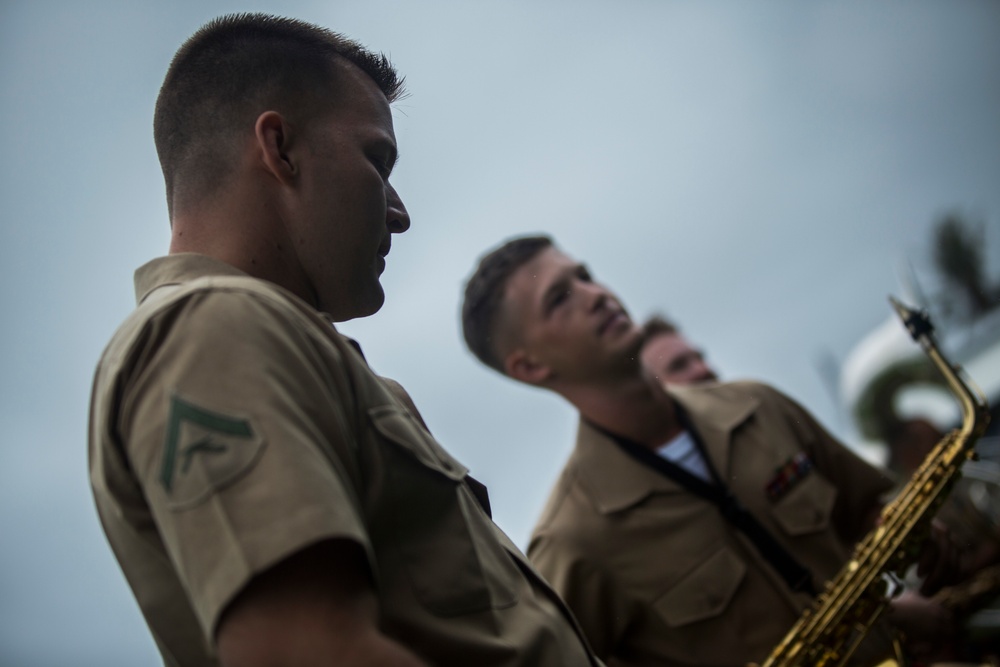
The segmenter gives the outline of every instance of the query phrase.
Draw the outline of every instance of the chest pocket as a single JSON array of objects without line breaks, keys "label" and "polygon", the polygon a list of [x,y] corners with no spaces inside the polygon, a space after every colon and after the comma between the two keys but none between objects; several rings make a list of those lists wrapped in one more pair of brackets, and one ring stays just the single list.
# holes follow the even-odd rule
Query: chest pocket
[{"label": "chest pocket", "polygon": [[729,605],[746,573],[746,566],[730,549],[723,548],[712,555],[668,591],[655,601],[654,606],[670,628],[678,628],[721,615]]},{"label": "chest pocket", "polygon": [[772,514],[775,520],[788,535],[795,536],[807,535],[827,529],[830,524],[832,512],[837,496],[836,489],[820,475],[813,471],[772,506]]},{"label": "chest pocket", "polygon": [[418,600],[428,609],[441,616],[455,616],[513,604],[516,600],[516,568],[507,555],[492,538],[492,527],[466,483],[467,469],[444,450],[404,411],[391,405],[369,409],[369,416],[384,446],[386,481],[393,488],[384,490],[391,496],[392,540],[399,551],[406,576]]}]

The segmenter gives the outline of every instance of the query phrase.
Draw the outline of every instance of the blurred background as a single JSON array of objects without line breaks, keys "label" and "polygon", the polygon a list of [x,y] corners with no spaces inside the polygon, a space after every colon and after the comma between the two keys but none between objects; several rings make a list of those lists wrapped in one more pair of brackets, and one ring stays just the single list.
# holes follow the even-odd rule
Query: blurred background
[{"label": "blurred background", "polygon": [[[513,383],[478,365],[461,343],[457,310],[464,281],[481,254],[512,235],[545,231],[618,293],[638,320],[658,310],[676,319],[725,379],[761,378],[797,398],[846,442],[879,461],[878,427],[853,416],[860,411],[922,409],[937,399],[873,398],[872,384],[915,351],[889,316],[888,293],[904,295],[932,309],[954,352],[995,392],[999,367],[996,310],[1000,265],[1000,6],[992,0],[812,3],[618,0],[362,2],[101,1],[5,0],[0,2],[0,210],[0,297],[4,313],[0,335],[0,665],[16,667],[155,665],[158,655],[97,523],[86,475],[87,402],[94,365],[112,332],[133,306],[133,269],[168,250],[169,228],[151,127],[154,100],[170,59],[182,41],[213,16],[236,11],[269,11],[324,24],[388,54],[407,78],[410,95],[394,107],[402,158],[393,179],[412,216],[412,229],[395,240],[383,281],[388,298],[380,314],[340,327],[360,341],[374,369],[406,385],[437,438],[489,486],[496,521],[522,547],[575,435],[575,414],[557,398]],[[951,234],[962,266],[979,266],[972,288],[941,268],[942,234]]]}]

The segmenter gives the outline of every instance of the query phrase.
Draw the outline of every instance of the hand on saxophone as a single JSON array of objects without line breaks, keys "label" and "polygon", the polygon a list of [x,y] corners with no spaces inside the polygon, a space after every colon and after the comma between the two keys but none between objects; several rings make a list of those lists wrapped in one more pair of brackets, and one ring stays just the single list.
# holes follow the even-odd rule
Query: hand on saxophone
[{"label": "hand on saxophone", "polygon": [[954,584],[962,579],[962,554],[955,542],[951,538],[950,533],[944,524],[935,519],[931,524],[929,535],[922,552],[917,562],[917,575],[923,579],[920,589],[921,596],[931,596],[945,586]]},{"label": "hand on saxophone", "polygon": [[902,634],[906,654],[921,661],[948,661],[954,659],[954,641],[957,634],[957,622],[952,613],[941,604],[908,589],[891,602],[886,618]]}]

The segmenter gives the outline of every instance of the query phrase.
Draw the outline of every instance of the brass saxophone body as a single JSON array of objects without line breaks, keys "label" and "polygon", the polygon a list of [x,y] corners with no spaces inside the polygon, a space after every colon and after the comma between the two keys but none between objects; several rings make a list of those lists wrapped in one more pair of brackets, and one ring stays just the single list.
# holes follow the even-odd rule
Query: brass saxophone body
[{"label": "brass saxophone body", "polygon": [[941,354],[933,335],[933,328],[926,313],[912,310],[890,297],[893,306],[912,336],[922,347],[959,401],[962,413],[962,424],[943,438],[930,453],[898,496],[882,510],[880,523],[855,548],[851,558],[761,665],[765,667],[807,667],[845,664],[888,604],[904,571],[916,560],[929,533],[931,520],[960,474],[962,464],[974,456],[973,447],[989,422],[988,406],[980,391]]}]

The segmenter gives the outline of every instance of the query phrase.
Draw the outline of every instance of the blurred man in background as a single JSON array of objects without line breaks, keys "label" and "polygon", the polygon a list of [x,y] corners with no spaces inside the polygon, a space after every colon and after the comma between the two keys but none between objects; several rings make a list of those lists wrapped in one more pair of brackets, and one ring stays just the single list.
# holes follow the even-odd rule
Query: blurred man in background
[{"label": "blurred man in background", "polygon": [[[527,553],[573,608],[598,655],[614,666],[742,665],[765,658],[848,558],[851,546],[873,526],[892,481],[839,443],[802,407],[771,387],[756,382],[708,383],[683,387],[664,385],[639,359],[645,337],[614,293],[593,279],[587,267],[560,251],[547,236],[514,238],[483,257],[466,286],[462,312],[464,337],[471,351],[488,366],[513,379],[559,393],[580,412],[577,442],[536,527]],[[921,564],[926,590],[933,591],[951,576],[954,562],[945,536],[936,534]],[[944,626],[934,609],[906,617],[894,608],[891,617],[926,639]],[[888,636],[879,625],[860,649],[870,658],[889,653]]]},{"label": "blurred man in background", "polygon": [[650,369],[658,380],[667,384],[684,385],[718,380],[716,373],[706,362],[704,352],[690,343],[680,332],[674,323],[659,315],[653,315],[643,325],[644,342],[641,354],[643,363]]}]

